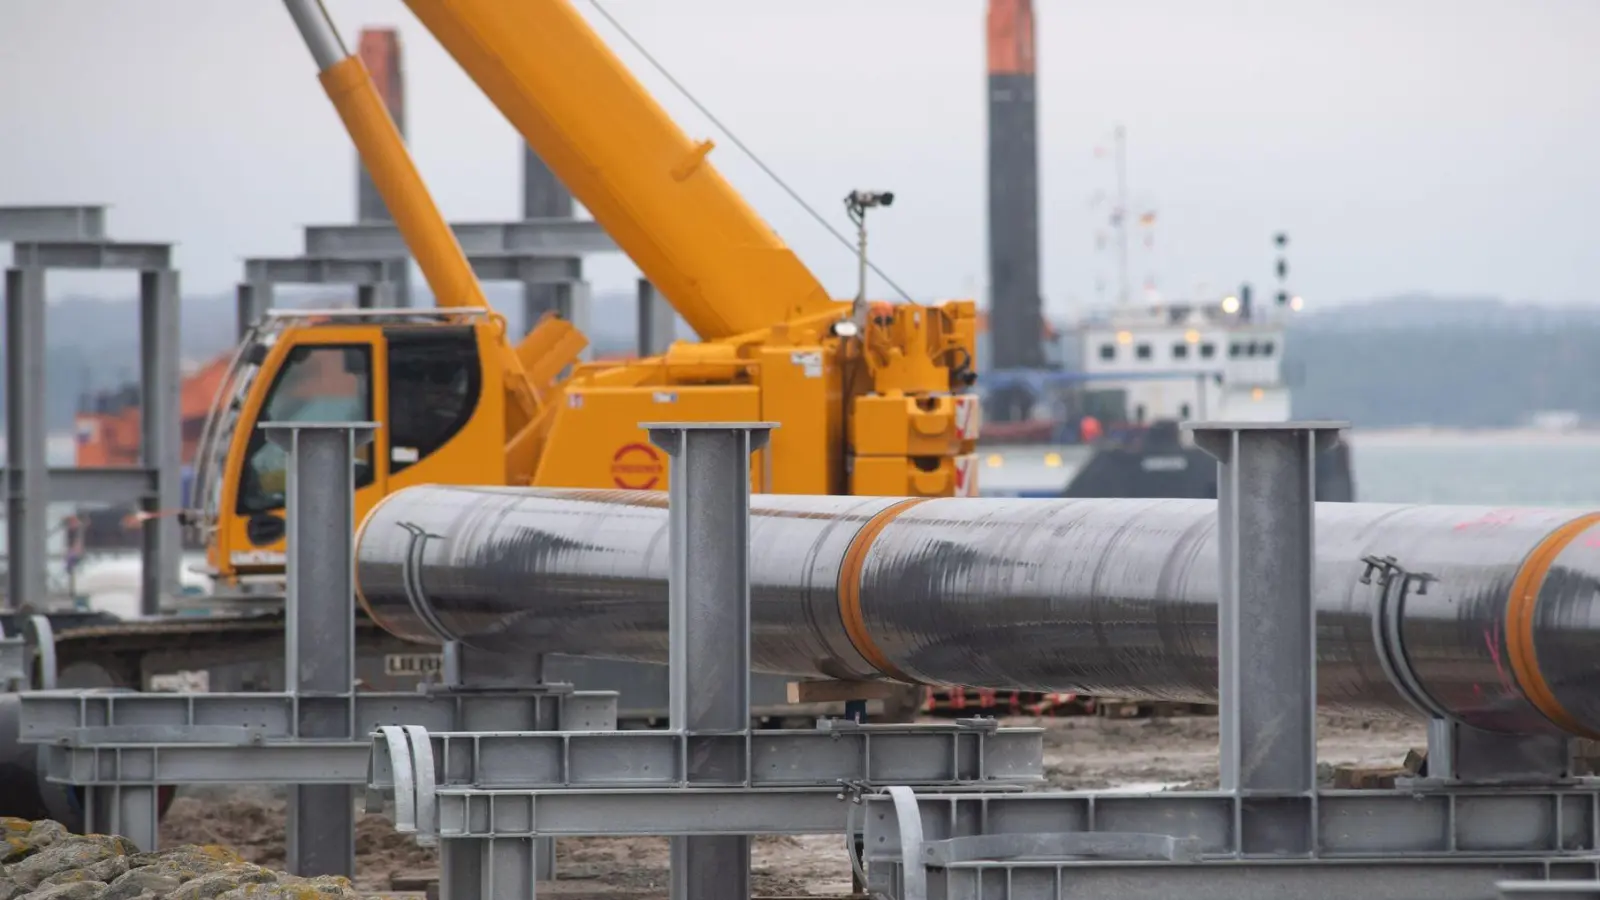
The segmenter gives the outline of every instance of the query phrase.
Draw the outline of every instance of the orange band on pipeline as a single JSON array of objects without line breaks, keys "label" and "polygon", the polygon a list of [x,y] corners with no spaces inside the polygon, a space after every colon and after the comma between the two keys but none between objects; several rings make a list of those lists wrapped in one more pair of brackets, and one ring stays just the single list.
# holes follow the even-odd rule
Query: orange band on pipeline
[{"label": "orange band on pipeline", "polygon": [[1508,659],[1513,672],[1529,702],[1553,723],[1570,733],[1600,739],[1600,733],[1584,726],[1561,705],[1539,667],[1534,638],[1535,614],[1538,597],[1550,568],[1560,553],[1585,530],[1600,521],[1600,512],[1571,520],[1547,536],[1533,551],[1518,572],[1512,584],[1506,614]]},{"label": "orange band on pipeline", "polygon": [[885,675],[904,682],[917,684],[922,682],[911,677],[892,664],[873,640],[864,622],[861,605],[861,579],[866,556],[873,543],[891,521],[910,508],[930,498],[911,498],[889,506],[872,517],[854,537],[842,560],[838,588],[840,613],[847,634],[856,651],[872,665]]}]

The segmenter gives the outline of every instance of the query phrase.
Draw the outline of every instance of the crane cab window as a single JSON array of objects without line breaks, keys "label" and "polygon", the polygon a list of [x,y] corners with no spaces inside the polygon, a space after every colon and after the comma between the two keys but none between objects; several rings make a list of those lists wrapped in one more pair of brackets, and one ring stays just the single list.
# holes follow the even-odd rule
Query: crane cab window
[{"label": "crane cab window", "polygon": [[388,346],[390,474],[397,473],[435,452],[465,427],[475,412],[481,393],[481,372],[476,339],[472,328],[432,326],[418,329],[393,329],[387,334]]},{"label": "crane cab window", "polygon": [[[371,353],[366,345],[305,345],[292,348],[273,382],[257,422],[361,422],[372,420]],[[238,495],[237,509],[240,514],[254,514],[284,507],[285,503],[287,466],[287,452],[270,441],[258,426],[251,433]],[[370,483],[373,478],[370,448],[362,448],[357,455],[355,476],[357,488]]]}]

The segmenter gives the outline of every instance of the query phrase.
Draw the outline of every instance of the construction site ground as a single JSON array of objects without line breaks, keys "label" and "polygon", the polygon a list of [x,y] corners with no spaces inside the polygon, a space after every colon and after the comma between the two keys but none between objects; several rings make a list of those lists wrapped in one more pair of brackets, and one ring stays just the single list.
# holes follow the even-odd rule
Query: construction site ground
[{"label": "construction site ground", "polygon": [[[1057,718],[1006,718],[1002,724],[1045,727],[1045,761],[1049,786],[1060,789],[1159,789],[1167,787],[1214,788],[1217,784],[1218,720],[1210,715],[1121,719],[1089,715]],[[214,843],[233,847],[247,860],[276,869],[284,867],[284,806],[281,798],[264,789],[181,793],[161,827],[163,844]],[[558,844],[558,882],[540,886],[540,895],[573,898],[667,898],[667,839],[562,839]],[[756,897],[845,896],[851,892],[850,867],[840,835],[756,838],[754,853],[754,893]],[[1421,723],[1325,713],[1319,716],[1319,758],[1325,781],[1336,767],[1387,767],[1400,765],[1408,751],[1426,744]],[[401,896],[419,890],[421,882],[437,875],[436,856],[395,832],[381,815],[363,815],[358,824],[356,883],[373,895]]]}]

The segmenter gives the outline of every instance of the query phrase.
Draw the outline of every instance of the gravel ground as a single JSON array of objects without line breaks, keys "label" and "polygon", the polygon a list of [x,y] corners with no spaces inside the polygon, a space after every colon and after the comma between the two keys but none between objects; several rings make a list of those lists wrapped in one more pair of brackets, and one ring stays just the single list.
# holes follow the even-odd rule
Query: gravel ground
[{"label": "gravel ground", "polygon": [[[1003,724],[1045,727],[1045,765],[1050,786],[1061,789],[1102,789],[1123,786],[1215,788],[1218,723],[1214,717],[1119,719],[1084,717],[1006,720]],[[283,801],[264,791],[225,796],[180,796],[163,823],[163,845],[212,844],[234,848],[246,862],[275,869],[284,864]],[[558,882],[540,888],[543,896],[661,898],[667,897],[667,840],[591,838],[558,841]],[[757,837],[753,864],[756,896],[843,895],[850,891],[850,871],[841,836]],[[1396,766],[1410,749],[1425,745],[1423,726],[1413,723],[1327,714],[1319,716],[1319,757],[1324,765]],[[365,892],[387,892],[391,873],[437,872],[433,853],[392,832],[386,819],[363,815],[358,824],[356,886]]]}]

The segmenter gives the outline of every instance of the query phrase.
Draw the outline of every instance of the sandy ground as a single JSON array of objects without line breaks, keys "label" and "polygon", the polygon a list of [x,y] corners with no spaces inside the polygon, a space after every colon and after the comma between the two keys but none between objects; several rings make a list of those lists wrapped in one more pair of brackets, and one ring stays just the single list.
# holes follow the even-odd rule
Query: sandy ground
[{"label": "sandy ground", "polygon": [[[1133,785],[1156,789],[1167,785],[1199,788],[1216,787],[1218,724],[1213,716],[1117,720],[1085,716],[1047,719],[1008,718],[1003,724],[1044,726],[1046,774],[1051,787],[1062,789],[1101,789]],[[274,867],[284,866],[283,801],[264,790],[178,797],[163,824],[162,843],[218,843],[234,847],[249,860]],[[590,838],[558,841],[558,882],[540,887],[542,895],[575,897],[662,898],[667,897],[667,840]],[[848,895],[851,872],[841,836],[757,837],[753,855],[754,893],[760,897]],[[1326,714],[1319,717],[1319,758],[1324,766],[1349,764],[1378,766],[1397,765],[1409,749],[1426,744],[1422,725]],[[364,815],[357,824],[358,884],[368,891],[386,891],[393,873],[431,873],[437,870],[436,856],[392,831],[385,818]]]}]

